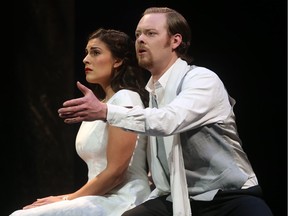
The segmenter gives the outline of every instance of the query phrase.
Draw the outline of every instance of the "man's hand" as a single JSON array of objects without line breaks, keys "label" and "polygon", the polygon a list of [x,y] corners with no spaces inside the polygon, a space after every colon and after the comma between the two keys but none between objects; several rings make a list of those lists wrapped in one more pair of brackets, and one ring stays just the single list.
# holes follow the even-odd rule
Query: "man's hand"
[{"label": "man's hand", "polygon": [[79,82],[77,82],[77,86],[80,91],[84,94],[84,96],[80,98],[68,100],[63,103],[63,107],[58,110],[59,116],[64,119],[64,122],[69,124],[82,122],[83,121],[104,120],[106,120],[107,112],[107,105],[104,103],[100,102],[93,92],[90,89],[83,85]]}]

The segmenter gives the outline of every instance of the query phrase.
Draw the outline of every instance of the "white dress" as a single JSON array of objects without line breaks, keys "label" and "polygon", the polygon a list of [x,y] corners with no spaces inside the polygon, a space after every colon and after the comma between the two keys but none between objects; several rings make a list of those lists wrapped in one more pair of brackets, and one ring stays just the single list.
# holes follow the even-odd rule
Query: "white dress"
[{"label": "white dress", "polygon": [[[150,193],[150,189],[147,176],[146,157],[146,137],[139,134],[137,145],[131,160],[126,181],[108,194],[101,196],[84,196],[71,200],[61,201],[25,210],[18,210],[12,213],[11,216],[62,216],[119,216],[127,210],[132,208],[146,200]],[[76,149],[78,154],[86,163],[88,167],[88,181],[100,173],[106,166],[107,161],[106,156],[107,134],[107,123],[97,120],[98,121],[86,122],[82,122],[76,138]],[[143,106],[139,95],[135,92],[128,90],[120,90],[111,97],[108,103],[126,106]]]}]

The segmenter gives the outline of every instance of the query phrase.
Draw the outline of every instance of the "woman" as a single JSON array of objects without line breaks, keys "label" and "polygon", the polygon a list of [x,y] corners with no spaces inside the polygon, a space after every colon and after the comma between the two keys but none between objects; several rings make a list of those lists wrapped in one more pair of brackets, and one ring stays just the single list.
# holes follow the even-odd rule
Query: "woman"
[{"label": "woman", "polygon": [[[88,169],[88,182],[78,190],[69,194],[45,197],[37,200],[33,203],[24,207],[23,209],[13,212],[10,216],[27,215],[31,216],[36,215],[73,215],[78,216],[82,215],[89,216],[117,216],[143,202],[148,196],[150,192],[149,182],[147,178],[146,155],[146,137],[142,136],[111,126],[100,120],[81,123],[76,139],[76,149],[79,156],[86,162]],[[94,92],[97,96],[101,98],[104,102],[128,107],[139,106],[147,106],[148,100],[148,94],[144,89],[145,82],[140,78],[144,75],[141,70],[137,65],[134,43],[125,33],[115,30],[99,28],[89,36],[86,48],[86,55],[83,60],[85,67],[86,80],[95,87]]]}]

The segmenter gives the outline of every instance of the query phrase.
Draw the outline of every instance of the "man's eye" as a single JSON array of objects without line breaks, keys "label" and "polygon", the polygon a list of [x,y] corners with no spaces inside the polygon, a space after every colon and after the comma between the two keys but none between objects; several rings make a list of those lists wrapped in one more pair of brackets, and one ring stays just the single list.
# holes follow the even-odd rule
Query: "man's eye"
[{"label": "man's eye", "polygon": [[150,36],[154,36],[155,34],[155,32],[148,32],[149,37]]}]

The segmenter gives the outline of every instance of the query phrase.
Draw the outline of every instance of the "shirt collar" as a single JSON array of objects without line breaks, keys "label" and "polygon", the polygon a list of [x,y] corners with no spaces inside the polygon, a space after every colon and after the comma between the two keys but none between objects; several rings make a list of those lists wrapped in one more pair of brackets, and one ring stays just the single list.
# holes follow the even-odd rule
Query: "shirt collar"
[{"label": "shirt collar", "polygon": [[180,58],[178,58],[172,66],[171,64],[171,67],[165,72],[163,74],[159,79],[159,80],[154,83],[152,77],[152,75],[150,78],[145,88],[149,93],[155,93],[155,90],[161,88],[161,86],[164,90],[171,74],[171,72],[173,69],[174,65],[176,65],[176,64]]}]

